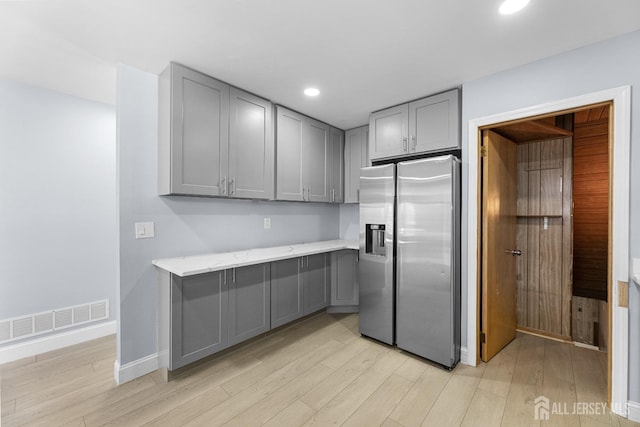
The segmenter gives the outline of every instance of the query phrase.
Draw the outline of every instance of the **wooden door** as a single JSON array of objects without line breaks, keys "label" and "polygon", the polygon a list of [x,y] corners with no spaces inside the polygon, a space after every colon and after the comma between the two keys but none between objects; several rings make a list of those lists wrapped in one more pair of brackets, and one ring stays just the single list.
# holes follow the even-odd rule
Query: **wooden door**
[{"label": "wooden door", "polygon": [[481,342],[481,357],[484,362],[488,361],[512,340],[516,335],[516,257],[510,252],[516,249],[516,224],[517,202],[516,195],[517,173],[517,156],[515,143],[489,130],[484,130],[483,134],[482,181],[482,302]]}]

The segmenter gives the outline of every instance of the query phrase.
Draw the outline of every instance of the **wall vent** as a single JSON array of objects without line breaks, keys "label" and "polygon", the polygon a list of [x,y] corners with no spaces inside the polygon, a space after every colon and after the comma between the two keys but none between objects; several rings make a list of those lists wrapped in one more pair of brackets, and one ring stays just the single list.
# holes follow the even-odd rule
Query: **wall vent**
[{"label": "wall vent", "polygon": [[74,326],[102,320],[107,320],[109,317],[109,300],[102,300],[70,307],[66,307],[30,315],[7,319],[0,320],[0,344],[63,329]]}]

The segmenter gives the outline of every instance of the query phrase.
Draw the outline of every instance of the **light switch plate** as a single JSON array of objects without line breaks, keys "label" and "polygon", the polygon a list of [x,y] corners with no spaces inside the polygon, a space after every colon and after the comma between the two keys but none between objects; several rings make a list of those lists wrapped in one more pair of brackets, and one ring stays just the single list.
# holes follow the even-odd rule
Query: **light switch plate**
[{"label": "light switch plate", "polygon": [[264,230],[271,229],[271,218],[265,217],[264,220]]},{"label": "light switch plate", "polygon": [[135,235],[136,239],[152,238],[155,237],[154,222],[141,222],[139,223],[135,223]]}]

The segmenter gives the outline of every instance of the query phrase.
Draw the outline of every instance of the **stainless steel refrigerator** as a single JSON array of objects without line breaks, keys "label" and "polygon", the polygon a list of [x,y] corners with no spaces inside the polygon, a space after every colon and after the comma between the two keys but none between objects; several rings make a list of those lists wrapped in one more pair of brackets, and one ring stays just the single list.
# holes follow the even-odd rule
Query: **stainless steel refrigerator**
[{"label": "stainless steel refrigerator", "polygon": [[360,188],[360,334],[400,348],[450,368],[460,359],[460,160],[450,155],[361,169]]}]

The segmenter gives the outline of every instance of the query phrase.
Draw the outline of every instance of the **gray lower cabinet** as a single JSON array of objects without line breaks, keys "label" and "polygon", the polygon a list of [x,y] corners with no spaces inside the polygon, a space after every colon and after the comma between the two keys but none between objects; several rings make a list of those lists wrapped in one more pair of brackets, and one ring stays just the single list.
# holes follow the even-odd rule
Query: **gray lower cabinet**
[{"label": "gray lower cabinet", "polygon": [[178,64],[172,63],[159,77],[158,158],[158,190],[160,195],[188,195],[261,199],[272,199],[274,195],[274,180],[275,158],[272,125],[272,106],[270,102]]},{"label": "gray lower cabinet", "polygon": [[292,258],[271,263],[271,328],[277,327],[294,320],[303,316],[303,293],[301,269],[301,263],[303,258]]},{"label": "gray lower cabinet", "polygon": [[271,312],[270,296],[271,264],[266,263],[227,270],[228,296],[228,342],[230,346],[266,332],[270,330]]},{"label": "gray lower cabinet", "polygon": [[228,307],[227,292],[227,285],[224,277],[226,272],[215,272],[182,278],[177,276],[172,276],[171,290],[170,349],[171,354],[170,370],[176,369],[226,348],[228,344],[227,311]]},{"label": "gray lower cabinet", "polygon": [[347,311],[357,311],[359,303],[358,272],[358,250],[341,250],[331,253],[331,307],[336,307],[351,308]]},{"label": "gray lower cabinet", "polygon": [[321,253],[302,257],[303,291],[303,315],[312,313],[328,306],[330,290],[330,279],[328,271],[327,254]]},{"label": "gray lower cabinet", "polygon": [[360,169],[371,165],[368,156],[368,146],[369,126],[363,126],[346,131],[345,136],[344,165],[345,163],[344,182],[344,203],[359,203],[359,189]]},{"label": "gray lower cabinet", "polygon": [[369,155],[372,160],[384,158],[454,149],[460,148],[460,132],[459,89],[449,91],[372,113],[370,119]]}]

